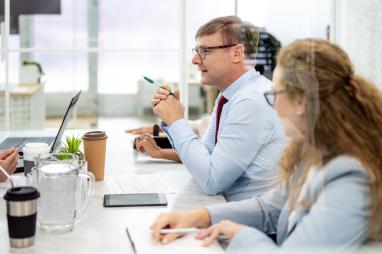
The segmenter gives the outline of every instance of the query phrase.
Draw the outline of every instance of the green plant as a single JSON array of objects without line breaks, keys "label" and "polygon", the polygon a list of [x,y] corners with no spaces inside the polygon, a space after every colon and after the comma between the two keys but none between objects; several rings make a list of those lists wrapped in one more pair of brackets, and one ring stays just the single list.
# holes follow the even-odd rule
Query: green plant
[{"label": "green plant", "polygon": [[[82,141],[82,137],[74,136],[75,135],[71,136],[72,137],[67,136],[63,145],[60,149],[60,152],[63,153],[70,153],[78,155],[81,158],[83,158],[83,153],[80,148]],[[59,158],[62,159],[66,159],[64,158]]]}]

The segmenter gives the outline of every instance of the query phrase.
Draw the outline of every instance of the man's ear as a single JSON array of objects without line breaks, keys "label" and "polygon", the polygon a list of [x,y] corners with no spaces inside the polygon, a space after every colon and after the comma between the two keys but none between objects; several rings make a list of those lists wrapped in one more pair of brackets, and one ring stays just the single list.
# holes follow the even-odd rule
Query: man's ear
[{"label": "man's ear", "polygon": [[243,44],[239,44],[237,45],[232,47],[231,51],[232,59],[233,63],[238,63],[244,60],[245,56],[244,50],[244,46]]}]

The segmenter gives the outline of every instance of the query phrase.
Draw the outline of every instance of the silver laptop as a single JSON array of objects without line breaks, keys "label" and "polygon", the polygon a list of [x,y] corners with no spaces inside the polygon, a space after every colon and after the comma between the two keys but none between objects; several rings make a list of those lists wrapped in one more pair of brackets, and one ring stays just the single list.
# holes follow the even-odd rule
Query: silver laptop
[{"label": "silver laptop", "polygon": [[0,150],[7,149],[13,147],[19,148],[19,152],[22,156],[22,149],[26,143],[34,143],[38,142],[43,143],[47,143],[51,148],[51,152],[55,152],[60,144],[62,136],[70,119],[71,119],[73,111],[78,100],[81,92],[80,90],[76,95],[73,96],[71,100],[62,122],[60,127],[56,136],[36,137],[21,137],[23,136],[15,137],[9,137],[4,140],[0,145]]}]

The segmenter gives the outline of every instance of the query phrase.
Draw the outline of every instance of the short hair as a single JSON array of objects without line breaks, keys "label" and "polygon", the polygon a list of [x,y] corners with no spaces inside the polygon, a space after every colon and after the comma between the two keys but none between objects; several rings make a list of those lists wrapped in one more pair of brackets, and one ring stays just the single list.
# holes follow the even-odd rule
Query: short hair
[{"label": "short hair", "polygon": [[210,20],[199,28],[195,36],[195,40],[203,36],[210,35],[220,31],[224,44],[231,44],[240,43],[244,45],[245,50],[245,54],[250,57],[254,57],[258,51],[259,33],[255,26],[249,22],[243,21],[237,16],[226,16],[220,17]]}]

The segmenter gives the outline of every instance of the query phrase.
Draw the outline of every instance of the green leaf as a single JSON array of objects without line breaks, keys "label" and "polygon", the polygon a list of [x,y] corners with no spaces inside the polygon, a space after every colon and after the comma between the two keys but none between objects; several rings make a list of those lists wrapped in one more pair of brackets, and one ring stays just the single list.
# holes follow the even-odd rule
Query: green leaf
[{"label": "green leaf", "polygon": [[[60,152],[65,153],[69,153],[76,154],[82,157],[84,156],[82,150],[81,152],[82,137],[74,136],[74,135],[72,136],[67,136],[65,140],[65,141],[60,149]],[[63,156],[65,156],[64,154]],[[64,157],[63,159],[65,159]]]}]

